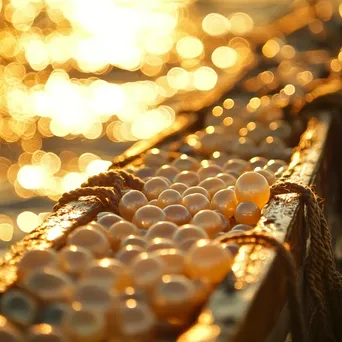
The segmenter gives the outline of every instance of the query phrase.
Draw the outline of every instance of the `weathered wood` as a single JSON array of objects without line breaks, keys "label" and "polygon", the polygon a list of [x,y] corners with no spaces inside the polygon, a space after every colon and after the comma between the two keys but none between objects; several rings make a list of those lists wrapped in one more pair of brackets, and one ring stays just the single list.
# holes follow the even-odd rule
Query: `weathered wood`
[{"label": "weathered wood", "polygon": [[12,246],[9,250],[3,257],[0,263],[0,293],[4,292],[7,288],[14,284],[17,278],[17,266],[23,255],[27,251],[36,248],[53,248],[58,249],[64,244],[68,235],[73,229],[90,221],[103,209],[103,205],[94,196],[82,197],[77,201],[73,201],[59,209],[47,218],[40,226],[30,233],[25,236],[22,240]]}]

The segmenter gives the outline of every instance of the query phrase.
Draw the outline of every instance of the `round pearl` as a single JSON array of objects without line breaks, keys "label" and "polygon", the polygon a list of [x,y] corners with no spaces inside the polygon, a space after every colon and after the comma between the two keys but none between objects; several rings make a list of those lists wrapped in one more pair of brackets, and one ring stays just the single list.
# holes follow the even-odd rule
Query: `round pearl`
[{"label": "round pearl", "polygon": [[197,185],[198,184],[200,180],[198,175],[196,172],[192,171],[182,171],[175,177],[174,182],[178,182],[186,184],[188,187]]},{"label": "round pearl", "polygon": [[175,317],[179,318],[181,316],[187,315],[193,307],[195,295],[195,288],[192,282],[183,275],[165,275],[161,280],[156,286],[153,295],[152,300],[152,304],[158,316],[163,317]]},{"label": "round pearl", "polygon": [[164,238],[171,239],[174,233],[178,228],[178,227],[175,223],[166,221],[164,221],[153,224],[147,232],[145,237],[148,241],[149,240],[159,237],[160,238]]},{"label": "round pearl", "polygon": [[105,330],[106,326],[104,316],[103,314],[99,312],[81,308],[80,310],[73,309],[68,316],[64,323],[63,327],[70,339],[70,340],[80,342],[99,342],[103,340],[105,336]]},{"label": "round pearl", "polygon": [[212,287],[210,283],[204,279],[193,279],[192,282],[195,288],[195,302],[197,305],[201,305],[205,303],[207,301],[211,291],[212,291]]},{"label": "round pearl", "polygon": [[267,169],[262,169],[258,167],[257,166],[254,171],[260,174],[265,177],[267,181],[270,186],[274,183],[275,183],[277,179],[273,172]]},{"label": "round pearl", "polygon": [[108,228],[113,225],[113,224],[122,220],[122,219],[123,218],[118,215],[111,213],[110,214],[102,216],[98,221],[97,223],[103,227]]},{"label": "round pearl", "polygon": [[202,167],[197,171],[199,175],[201,181],[209,177],[214,177],[218,174],[222,172],[223,172],[223,168],[221,166],[215,164],[211,164]]},{"label": "round pearl", "polygon": [[207,190],[210,196],[210,198],[212,198],[216,192],[222,189],[226,188],[226,186],[223,180],[220,179],[215,177],[210,177],[200,182],[199,185]]},{"label": "round pearl", "polygon": [[158,206],[158,199],[156,199],[149,201],[149,203],[147,204],[151,205]]},{"label": "round pearl", "polygon": [[192,238],[194,239],[189,239],[182,242],[178,245],[179,250],[180,250],[185,253],[187,253],[187,252],[191,247],[194,243],[198,241],[198,239],[196,239]]},{"label": "round pearl", "polygon": [[72,246],[65,246],[62,250],[58,252],[58,257],[59,263],[63,271],[73,276],[77,276],[84,271],[91,261],[94,260],[94,257],[90,251],[84,247],[71,245]]},{"label": "round pearl", "polygon": [[71,280],[65,274],[59,271],[50,269],[44,269],[31,272],[23,281],[23,287],[35,295],[43,300],[50,301],[66,300],[70,298],[72,292],[73,286]]},{"label": "round pearl", "polygon": [[164,271],[165,274],[180,274],[184,273],[185,269],[185,257],[184,253],[180,250],[176,248],[172,248],[170,249],[160,249],[149,253],[151,257],[157,257],[161,258],[164,262],[165,266]]},{"label": "round pearl", "polygon": [[222,166],[229,160],[229,156],[226,153],[222,152],[215,151],[210,157],[210,160],[214,162],[216,164]]},{"label": "round pearl", "polygon": [[285,168],[287,167],[287,163],[285,161],[278,159],[271,159],[266,165],[266,169],[275,173],[281,168]]},{"label": "round pearl", "polygon": [[7,291],[2,295],[0,303],[1,313],[13,322],[23,326],[27,326],[33,323],[36,317],[37,313],[37,304],[33,298],[27,294],[19,290],[13,289]]},{"label": "round pearl", "polygon": [[175,246],[172,240],[164,238],[156,237],[158,238],[153,238],[149,243],[147,248],[147,252],[150,252],[161,249],[165,249],[174,248]]},{"label": "round pearl", "polygon": [[28,342],[66,342],[68,341],[65,335],[57,328],[47,324],[39,324],[31,327],[28,333]]},{"label": "round pearl", "polygon": [[261,210],[266,203],[267,203],[270,197],[270,187],[265,177],[260,174],[256,172],[246,172],[237,179],[235,186],[235,191],[238,202],[255,202]]},{"label": "round pearl", "polygon": [[105,212],[102,212],[98,213],[96,217],[96,221],[97,221],[104,216],[111,214],[113,213],[109,212],[103,211]]},{"label": "round pearl", "polygon": [[65,303],[57,302],[55,303],[49,304],[43,308],[43,309],[40,320],[39,321],[43,323],[49,324],[55,326],[60,326],[61,324],[64,320],[66,316],[70,313],[71,309],[71,305]]},{"label": "round pearl", "polygon": [[19,261],[17,269],[19,279],[23,279],[33,271],[40,269],[47,268],[45,267],[53,268],[57,266],[57,255],[55,251],[51,249],[35,249],[26,251],[21,260]]},{"label": "round pearl", "polygon": [[176,231],[175,231],[172,238],[174,242],[178,245],[179,245],[188,240],[196,240],[205,239],[209,238],[207,232],[198,226],[191,224],[187,224],[182,226]]},{"label": "round pearl", "polygon": [[130,221],[132,220],[135,213],[138,209],[148,204],[148,200],[145,195],[141,192],[136,190],[131,190],[125,194],[121,199],[119,203],[119,212],[122,217],[127,220]]},{"label": "round pearl", "polygon": [[180,170],[177,168],[171,165],[162,165],[156,172],[156,176],[161,177],[165,177],[170,181],[172,182],[178,173],[180,173]]},{"label": "round pearl", "polygon": [[209,238],[213,238],[215,235],[223,230],[223,226],[221,218],[219,214],[211,210],[202,210],[195,215],[192,220],[192,223],[200,227],[208,234]]},{"label": "round pearl", "polygon": [[160,166],[166,163],[168,159],[168,154],[164,151],[160,150],[157,148],[153,148],[147,152],[143,157],[143,163],[148,166],[157,167],[155,166]]},{"label": "round pearl", "polygon": [[73,297],[73,301],[75,302],[83,308],[93,311],[106,312],[110,309],[113,298],[112,297],[111,292],[104,288],[100,285],[93,283],[88,283],[84,280],[78,284],[74,291]]},{"label": "round pearl", "polygon": [[235,225],[231,231],[247,231],[253,229],[253,226],[245,224],[238,224],[236,225]]},{"label": "round pearl", "polygon": [[119,221],[111,226],[109,229],[108,234],[109,240],[111,244],[111,246],[113,250],[117,250],[119,247],[123,239],[124,239],[130,235],[139,233],[138,232],[138,230],[136,226],[130,222],[124,221]]},{"label": "round pearl", "polygon": [[200,163],[194,158],[183,154],[178,158],[174,160],[171,164],[173,166],[177,168],[182,171],[195,171],[200,167]]},{"label": "round pearl", "polygon": [[236,220],[236,222],[243,224],[252,225],[256,225],[258,222],[260,218],[261,214],[261,212],[259,208],[255,203],[251,202],[243,202],[238,205],[234,214],[234,216]]},{"label": "round pearl", "polygon": [[221,150],[222,142],[222,135],[217,132],[210,133],[210,134],[201,132],[202,134],[199,139],[200,143],[200,147],[199,149],[202,153],[207,155],[212,153],[218,150]]},{"label": "round pearl", "polygon": [[153,177],[144,184],[143,191],[149,201],[150,200],[157,199],[160,194],[165,190],[169,188],[169,186],[168,182],[164,179],[160,177]]},{"label": "round pearl", "polygon": [[154,328],[156,324],[155,316],[150,308],[147,304],[137,301],[133,299],[129,299],[120,305],[120,313],[119,313],[121,320],[120,329],[123,336],[123,341],[151,341],[154,339],[152,337]]},{"label": "round pearl", "polygon": [[141,253],[145,251],[144,250],[143,248],[139,246],[128,245],[123,247],[122,247],[117,254],[116,257],[119,261],[127,265],[129,265],[133,260],[133,259]]},{"label": "round pearl", "polygon": [[160,194],[157,201],[158,205],[158,207],[163,208],[167,207],[168,205],[177,204],[181,203],[182,198],[181,194],[177,191],[172,189],[166,189]]},{"label": "round pearl", "polygon": [[25,342],[25,340],[20,331],[13,325],[3,316],[0,316],[0,341],[3,342]]},{"label": "round pearl", "polygon": [[182,195],[188,187],[186,184],[182,183],[173,183],[170,187],[170,189],[176,190],[177,191]]},{"label": "round pearl", "polygon": [[254,157],[249,160],[250,168],[253,170],[257,167],[263,168],[267,163],[268,161],[269,160],[263,157]]},{"label": "round pearl", "polygon": [[163,210],[156,206],[150,205],[146,205],[146,206],[139,208],[135,214],[132,221],[138,228],[147,229],[157,222],[163,221],[167,218]]},{"label": "round pearl", "polygon": [[[137,235],[130,235],[123,239],[121,243],[121,247],[123,247],[129,245],[139,246],[143,248],[147,247],[148,241],[147,243],[147,238],[145,239],[144,237]],[[150,230],[146,231],[149,232]],[[145,229],[144,232],[146,232]]]},{"label": "round pearl", "polygon": [[120,261],[116,259],[110,258],[105,258],[103,259],[97,260],[91,263],[84,273],[82,274],[82,278],[89,283],[94,283],[106,289],[115,288],[121,290],[128,286],[131,286],[132,278],[130,273],[127,267]]},{"label": "round pearl", "polygon": [[235,191],[230,189],[222,189],[217,192],[212,198],[210,206],[212,210],[218,210],[228,218],[232,217],[234,214],[237,205],[237,201],[235,193]]},{"label": "round pearl", "polygon": [[187,208],[182,205],[178,204],[172,204],[174,205],[170,205],[165,208],[164,207],[164,211],[166,218],[165,220],[172,222],[178,225],[182,225],[190,222],[191,218],[191,215]]},{"label": "round pearl", "polygon": [[223,167],[226,172],[228,171],[232,171],[238,173],[236,174],[240,174],[248,170],[250,170],[250,166],[248,162],[242,159],[230,159],[225,163]]},{"label": "round pearl", "polygon": [[223,172],[224,173],[219,173],[216,177],[221,180],[225,183],[226,187],[230,186],[234,186],[236,181],[236,177],[235,177],[231,174]]},{"label": "round pearl", "polygon": [[145,166],[139,169],[134,172],[135,176],[136,176],[144,180],[148,179],[147,178],[155,176],[156,169],[155,167],[151,167]]},{"label": "round pearl", "polygon": [[191,278],[196,279],[204,279],[212,283],[218,283],[222,281],[222,280],[230,270],[233,262],[233,258],[231,254],[226,250],[222,248],[220,244],[211,243],[205,240],[200,240],[191,247],[186,257],[186,262],[187,272]]},{"label": "round pearl", "polygon": [[182,201],[183,206],[187,208],[191,215],[195,215],[198,212],[205,209],[209,209],[210,203],[207,197],[200,193],[194,193],[184,196],[184,197]]},{"label": "round pearl", "polygon": [[230,230],[231,226],[230,222],[231,218],[228,218],[223,214],[219,211],[217,210],[213,210],[220,216],[222,223],[222,233],[228,232]]},{"label": "round pearl", "polygon": [[183,198],[188,195],[193,194],[194,194],[198,193],[203,195],[209,199],[210,197],[209,193],[205,188],[198,186],[192,186],[184,191],[182,195],[183,197]]},{"label": "round pearl", "polygon": [[106,256],[110,247],[109,241],[107,237],[94,228],[90,226],[85,226],[87,227],[82,227],[78,228],[73,232],[69,235],[67,241],[68,245],[74,245],[86,248],[97,258]]},{"label": "round pearl", "polygon": [[234,256],[238,254],[240,247],[238,244],[225,244],[221,246],[226,250],[231,253],[232,256]]},{"label": "round pearl", "polygon": [[154,255],[154,256],[147,253],[142,253],[136,258],[135,258],[130,267],[133,275],[134,275],[133,282],[136,287],[145,291],[151,291],[158,280],[159,281],[164,274],[166,267],[165,263],[161,257]]}]

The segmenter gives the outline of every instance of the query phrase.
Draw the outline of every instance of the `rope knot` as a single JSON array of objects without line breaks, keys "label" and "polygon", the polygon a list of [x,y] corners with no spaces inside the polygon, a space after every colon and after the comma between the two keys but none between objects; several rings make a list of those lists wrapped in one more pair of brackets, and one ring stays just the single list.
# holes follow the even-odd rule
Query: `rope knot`
[{"label": "rope knot", "polygon": [[271,188],[271,194],[272,196],[284,194],[295,193],[299,194],[303,200],[307,203],[310,199],[316,200],[317,198],[316,194],[312,191],[310,187],[301,184],[288,181],[284,181],[282,182],[278,182],[274,184]]}]

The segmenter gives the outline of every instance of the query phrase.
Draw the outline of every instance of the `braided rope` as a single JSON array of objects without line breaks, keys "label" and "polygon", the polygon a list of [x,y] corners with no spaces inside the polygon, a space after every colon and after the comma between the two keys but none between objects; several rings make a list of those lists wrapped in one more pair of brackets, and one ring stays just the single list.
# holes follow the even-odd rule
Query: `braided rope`
[{"label": "braided rope", "polygon": [[342,299],[342,275],[337,271],[334,259],[331,234],[317,195],[309,187],[287,181],[283,181],[275,184],[271,189],[271,196],[290,193],[298,193],[304,201],[306,213],[305,214],[305,222],[310,234],[310,244],[304,264],[305,277],[308,284],[309,296],[308,328],[310,341],[315,342],[338,342],[342,341]]},{"label": "braided rope", "polygon": [[122,196],[122,191],[125,186],[132,189],[141,190],[145,183],[139,178],[123,170],[112,170],[107,172],[96,175],[90,178],[77,189],[71,191],[63,194],[62,196],[53,208],[55,212],[64,205],[70,202],[78,199],[83,196],[96,196],[103,206],[105,210],[111,211],[118,214],[119,209],[118,209],[120,200]]},{"label": "braided rope", "polygon": [[282,264],[284,268],[286,276],[286,283],[291,323],[291,331],[294,342],[305,342],[304,322],[302,313],[302,309],[296,284],[296,266],[293,258],[291,254],[285,246],[269,234],[253,232],[239,233],[233,234],[228,236],[224,236],[218,239],[221,242],[228,243],[235,243],[241,245],[251,245],[255,247],[257,245],[274,249],[277,253],[277,254],[283,262]]}]

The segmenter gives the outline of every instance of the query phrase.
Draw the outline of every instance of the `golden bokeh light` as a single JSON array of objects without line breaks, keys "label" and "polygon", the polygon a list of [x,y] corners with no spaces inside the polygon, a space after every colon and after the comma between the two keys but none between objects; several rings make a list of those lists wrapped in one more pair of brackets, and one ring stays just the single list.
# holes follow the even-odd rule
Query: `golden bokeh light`
[{"label": "golden bokeh light", "polygon": [[203,19],[202,24],[202,28],[204,32],[212,36],[220,36],[225,34],[228,33],[231,27],[230,21],[224,16],[220,14],[216,13],[210,13]]},{"label": "golden bokeh light", "polygon": [[215,66],[219,68],[224,69],[231,67],[233,67],[236,63],[238,59],[238,56],[235,50],[230,47],[226,46],[222,46],[215,49],[212,55],[212,60]]}]

